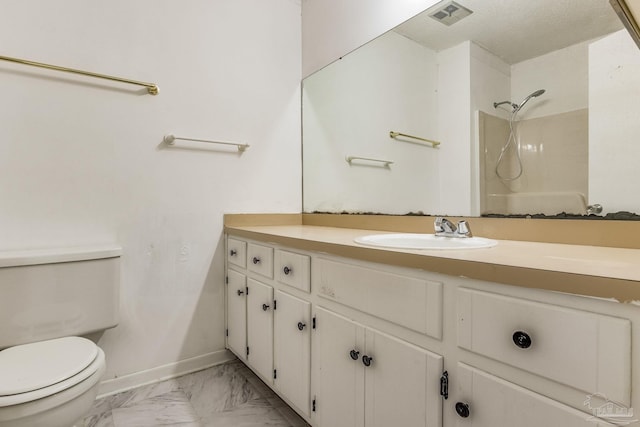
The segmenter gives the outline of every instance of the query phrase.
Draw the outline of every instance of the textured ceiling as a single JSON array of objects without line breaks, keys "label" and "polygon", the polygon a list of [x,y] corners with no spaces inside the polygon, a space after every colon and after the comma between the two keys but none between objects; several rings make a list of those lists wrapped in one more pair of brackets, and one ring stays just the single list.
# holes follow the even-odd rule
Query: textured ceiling
[{"label": "textured ceiling", "polygon": [[473,11],[471,15],[448,27],[429,16],[430,9],[397,27],[395,31],[433,50],[438,51],[454,46],[466,40],[470,40],[494,53],[508,63],[513,64],[583,41],[596,38],[624,28],[607,0],[455,0],[461,5]]}]

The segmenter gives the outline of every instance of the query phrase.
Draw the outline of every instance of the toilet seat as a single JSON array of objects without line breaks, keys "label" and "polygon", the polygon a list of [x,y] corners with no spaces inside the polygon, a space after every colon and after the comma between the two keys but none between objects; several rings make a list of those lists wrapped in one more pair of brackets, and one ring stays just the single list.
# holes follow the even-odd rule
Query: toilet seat
[{"label": "toilet seat", "polygon": [[56,339],[11,347],[0,352],[0,376],[3,380],[0,384],[0,408],[28,402],[50,396],[77,385],[92,375],[105,364],[104,354],[92,341],[79,337],[65,337]]}]

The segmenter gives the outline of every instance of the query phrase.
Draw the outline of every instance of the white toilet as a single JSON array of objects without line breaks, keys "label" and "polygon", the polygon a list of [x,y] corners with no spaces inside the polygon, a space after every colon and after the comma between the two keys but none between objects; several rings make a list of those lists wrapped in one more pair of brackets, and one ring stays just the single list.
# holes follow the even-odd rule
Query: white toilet
[{"label": "white toilet", "polygon": [[98,384],[106,369],[104,352],[90,340],[77,336],[101,331],[116,326],[119,301],[119,276],[121,248],[113,246],[99,247],[0,253],[0,350],[0,399],[0,427],[71,427],[83,419],[90,409],[96,397]]}]

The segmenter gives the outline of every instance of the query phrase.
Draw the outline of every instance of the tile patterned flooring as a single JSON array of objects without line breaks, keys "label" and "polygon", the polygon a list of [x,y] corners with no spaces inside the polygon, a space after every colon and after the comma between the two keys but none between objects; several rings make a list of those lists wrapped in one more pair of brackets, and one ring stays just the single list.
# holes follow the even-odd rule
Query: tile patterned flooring
[{"label": "tile patterned flooring", "polygon": [[203,427],[260,427],[264,426],[285,427],[309,427],[306,423],[241,362],[235,361],[173,379],[127,391],[97,400],[84,422],[84,427],[145,427],[168,426]]}]

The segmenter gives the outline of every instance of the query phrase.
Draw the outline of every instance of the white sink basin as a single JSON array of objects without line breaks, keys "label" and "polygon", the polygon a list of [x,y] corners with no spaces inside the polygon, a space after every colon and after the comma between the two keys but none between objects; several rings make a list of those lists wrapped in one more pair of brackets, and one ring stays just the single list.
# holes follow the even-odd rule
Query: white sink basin
[{"label": "white sink basin", "polygon": [[497,245],[497,241],[480,237],[465,238],[436,236],[432,234],[400,233],[402,234],[379,234],[362,236],[354,239],[355,243],[371,246],[404,249],[429,249],[433,250],[470,249],[475,249],[492,247]]}]

